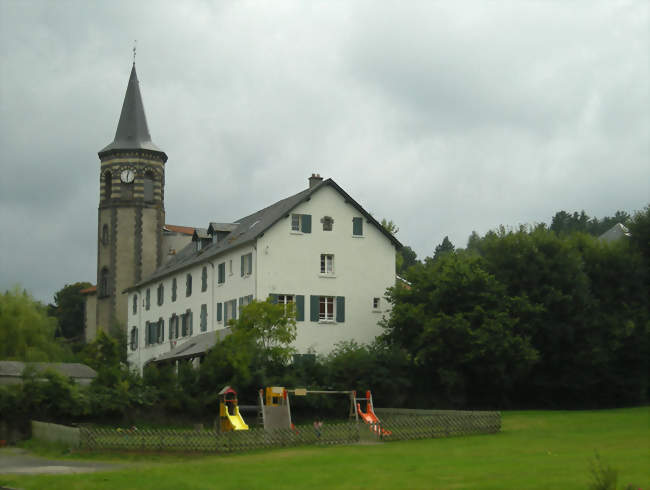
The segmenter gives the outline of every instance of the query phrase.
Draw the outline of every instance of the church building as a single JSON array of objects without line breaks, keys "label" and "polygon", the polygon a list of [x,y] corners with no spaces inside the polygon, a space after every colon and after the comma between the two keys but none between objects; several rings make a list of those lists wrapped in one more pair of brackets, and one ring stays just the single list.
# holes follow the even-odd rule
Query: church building
[{"label": "church building", "polygon": [[229,321],[238,317],[240,309],[253,300],[264,300],[293,305],[297,323],[297,336],[294,346],[299,353],[328,353],[339,341],[371,342],[382,331],[378,324],[388,307],[384,294],[387,288],[395,284],[395,255],[401,244],[333,180],[312,173],[305,189],[237,220],[217,220],[202,228],[189,228],[165,224],[164,199],[164,171],[168,156],[151,141],[135,70],[133,66],[114,141],[100,151],[100,197],[98,227],[97,287],[87,290],[86,317],[86,339],[92,340],[98,328],[120,325],[127,330],[129,364],[139,372],[148,362],[170,362],[185,359],[197,360],[229,331]]}]

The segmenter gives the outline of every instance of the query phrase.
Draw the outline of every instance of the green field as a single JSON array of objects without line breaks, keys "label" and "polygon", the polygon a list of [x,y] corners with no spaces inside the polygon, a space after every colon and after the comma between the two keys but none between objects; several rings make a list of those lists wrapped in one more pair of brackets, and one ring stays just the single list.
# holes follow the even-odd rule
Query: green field
[{"label": "green field", "polygon": [[[650,489],[650,407],[617,410],[562,412],[539,411],[503,413],[503,431],[499,434],[350,446],[280,449],[222,456],[170,455],[71,454],[64,458],[117,460],[128,466],[123,470],[102,473],[52,476],[0,476],[0,485],[28,489],[106,489],[125,488],[158,490],[191,488],[206,489],[308,488],[312,490],[323,488],[421,489],[587,489],[591,478],[589,468],[596,450],[604,462],[617,469],[619,474],[619,489],[632,482],[636,488]],[[49,451],[47,457],[60,456]]]}]

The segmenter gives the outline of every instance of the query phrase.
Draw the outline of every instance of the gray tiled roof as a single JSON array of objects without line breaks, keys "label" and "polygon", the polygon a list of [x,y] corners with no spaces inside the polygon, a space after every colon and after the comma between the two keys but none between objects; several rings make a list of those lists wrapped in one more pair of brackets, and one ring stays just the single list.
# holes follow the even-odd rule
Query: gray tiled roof
[{"label": "gray tiled roof", "polygon": [[157,357],[151,361],[153,362],[169,361],[186,358],[191,358],[205,353],[211,349],[216,343],[224,338],[232,332],[229,327],[220,330],[209,332],[192,337],[183,343],[178,345],[168,352]]},{"label": "gray tiled roof", "polygon": [[109,152],[115,150],[120,150],[143,149],[158,152],[163,154],[166,161],[166,155],[152,142],[147,123],[135,67],[134,63],[130,76],[115,136],[114,141],[108,145],[99,152],[100,157]]},{"label": "gray tiled roof", "polygon": [[51,363],[37,362],[33,363],[16,361],[0,361],[0,376],[13,376],[18,377],[22,376],[23,370],[29,366],[33,366],[39,373],[48,369],[53,370],[63,375],[74,378],[95,378],[97,375],[96,371],[84,364],[76,363]]},{"label": "gray tiled roof", "polygon": [[186,246],[182,249],[171,259],[160,267],[150,276],[127,290],[133,289],[194,265],[216,257],[230,250],[254,241],[279,220],[289,215],[293,209],[301,203],[309,199],[311,195],[326,186],[330,186],[340,193],[346,201],[355,207],[366,219],[377,227],[397,248],[401,248],[401,243],[391,234],[331,179],[326,179],[314,187],[306,189],[296,194],[241,219],[234,223],[235,227],[227,236],[216,243],[212,243],[198,251],[193,243]]}]

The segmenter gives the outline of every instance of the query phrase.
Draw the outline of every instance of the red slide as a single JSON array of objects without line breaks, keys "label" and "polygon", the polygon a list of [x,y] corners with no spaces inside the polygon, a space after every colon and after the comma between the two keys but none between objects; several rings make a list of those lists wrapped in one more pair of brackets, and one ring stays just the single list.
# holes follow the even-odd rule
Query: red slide
[{"label": "red slide", "polygon": [[357,403],[357,409],[358,413],[362,419],[365,423],[370,424],[370,428],[376,432],[381,429],[381,436],[387,436],[391,435],[391,432],[382,428],[379,420],[373,411],[371,405],[367,403],[367,411],[365,412],[362,411],[359,403]]}]

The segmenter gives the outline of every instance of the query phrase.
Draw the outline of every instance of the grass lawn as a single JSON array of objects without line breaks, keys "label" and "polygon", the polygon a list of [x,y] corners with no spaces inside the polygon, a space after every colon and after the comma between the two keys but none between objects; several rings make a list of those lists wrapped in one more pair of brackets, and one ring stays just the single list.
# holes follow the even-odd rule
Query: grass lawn
[{"label": "grass lawn", "polygon": [[[350,446],[280,449],[222,456],[214,455],[123,455],[112,453],[97,455],[71,454],[64,458],[97,459],[127,463],[128,467],[119,471],[77,475],[31,476],[0,475],[0,485],[28,489],[107,489],[126,488],[159,490],[188,488],[207,489],[307,488],[314,490],[322,488],[423,489],[587,489],[591,479],[589,468],[596,450],[604,462],[618,469],[620,489],[629,483],[650,490],[650,407],[597,411],[557,411],[503,412],[503,431],[499,434]],[[62,457],[50,451],[44,451],[48,457]]]}]

